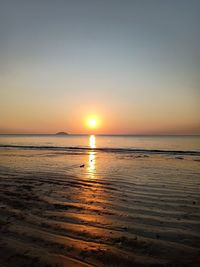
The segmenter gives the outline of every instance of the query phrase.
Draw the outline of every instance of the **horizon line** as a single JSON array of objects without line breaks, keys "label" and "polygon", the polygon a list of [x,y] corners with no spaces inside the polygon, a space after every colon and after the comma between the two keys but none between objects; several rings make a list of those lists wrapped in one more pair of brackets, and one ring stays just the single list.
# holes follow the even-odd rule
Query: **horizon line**
[{"label": "horizon line", "polygon": [[60,135],[56,133],[0,133],[0,135],[42,135],[63,136],[78,135],[82,135],[89,136],[87,135],[104,136],[200,136],[200,133],[192,134],[182,134],[164,133],[145,133],[131,134],[117,133],[111,134],[107,133],[101,134],[102,133],[97,134],[93,133],[68,133],[61,135]]}]

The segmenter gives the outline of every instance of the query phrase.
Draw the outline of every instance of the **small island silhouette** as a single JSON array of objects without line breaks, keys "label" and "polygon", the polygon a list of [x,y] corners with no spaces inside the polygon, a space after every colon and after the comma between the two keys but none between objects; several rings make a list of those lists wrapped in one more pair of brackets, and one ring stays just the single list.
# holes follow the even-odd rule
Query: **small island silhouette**
[{"label": "small island silhouette", "polygon": [[64,132],[60,132],[56,133],[56,135],[68,135],[68,133]]}]

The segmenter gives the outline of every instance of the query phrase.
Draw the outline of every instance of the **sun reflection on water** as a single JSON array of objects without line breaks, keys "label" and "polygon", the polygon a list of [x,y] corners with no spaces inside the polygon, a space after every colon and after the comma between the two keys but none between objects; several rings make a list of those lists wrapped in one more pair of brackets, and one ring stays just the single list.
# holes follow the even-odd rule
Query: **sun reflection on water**
[{"label": "sun reflection on water", "polygon": [[96,139],[95,135],[90,135],[89,140],[89,144],[90,148],[93,148],[91,149],[96,148]]},{"label": "sun reflection on water", "polygon": [[[92,150],[90,152],[89,150],[88,163],[88,172],[90,176],[91,179],[95,179],[96,177],[95,172],[96,174],[96,152]],[[89,140],[89,147],[92,149],[96,148],[96,139],[95,135],[90,135]]]}]

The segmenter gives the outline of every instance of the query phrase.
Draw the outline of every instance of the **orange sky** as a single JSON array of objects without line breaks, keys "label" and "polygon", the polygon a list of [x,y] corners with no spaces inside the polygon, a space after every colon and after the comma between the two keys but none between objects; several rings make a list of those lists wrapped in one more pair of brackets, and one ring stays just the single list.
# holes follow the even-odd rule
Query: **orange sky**
[{"label": "orange sky", "polygon": [[[10,5],[6,1],[1,5],[0,18],[1,43],[0,50],[0,133],[54,133],[60,131],[73,133],[130,134],[200,134],[200,112],[199,69],[200,35],[198,26],[200,22],[198,11],[200,4],[180,3],[165,1],[159,5],[153,2],[133,1],[109,1],[100,5],[95,1],[64,1],[48,4],[36,1],[14,3]],[[85,123],[86,117],[95,115],[99,117],[100,123],[96,129],[89,129]]]}]

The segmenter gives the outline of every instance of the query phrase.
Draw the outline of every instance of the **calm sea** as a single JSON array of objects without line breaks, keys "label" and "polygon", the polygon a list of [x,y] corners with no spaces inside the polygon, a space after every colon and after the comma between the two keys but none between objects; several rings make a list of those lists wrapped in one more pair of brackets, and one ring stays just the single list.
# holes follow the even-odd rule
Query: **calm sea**
[{"label": "calm sea", "polygon": [[34,149],[55,149],[59,150],[70,149],[93,149],[111,151],[132,152],[140,150],[147,152],[156,152],[153,150],[170,151],[174,151],[189,152],[193,151],[196,152],[200,152],[200,136],[139,136],[95,135],[68,135],[64,136],[52,135],[0,135],[0,147],[6,147],[10,148],[14,147],[20,149],[24,147]]},{"label": "calm sea", "polygon": [[0,135],[0,147],[8,147],[23,148],[23,147],[35,149],[43,149],[41,148],[50,149],[85,149],[89,148],[96,149],[111,151],[119,150],[123,152],[123,150],[127,152],[136,150],[141,150],[153,152],[154,150],[169,151],[175,151],[192,152],[190,151],[200,152],[200,136],[139,136],[105,135],[68,135],[64,136],[52,135]]},{"label": "calm sea", "polygon": [[[12,245],[19,241],[27,249],[27,243],[32,247],[41,248],[47,250],[51,249],[50,254],[55,253],[62,255],[73,256],[85,261],[92,259],[99,266],[105,266],[104,258],[109,262],[115,262],[114,266],[134,266],[148,266],[140,262],[144,259],[153,266],[186,266],[185,264],[176,264],[177,255],[181,255],[181,261],[192,263],[187,266],[194,266],[193,263],[198,261],[199,252],[200,190],[200,137],[178,136],[174,137],[138,136],[118,136],[70,135],[66,136],[46,135],[0,135],[0,203],[1,216],[6,223],[6,231],[2,231],[4,240]],[[139,262],[134,263],[136,258]]]}]

